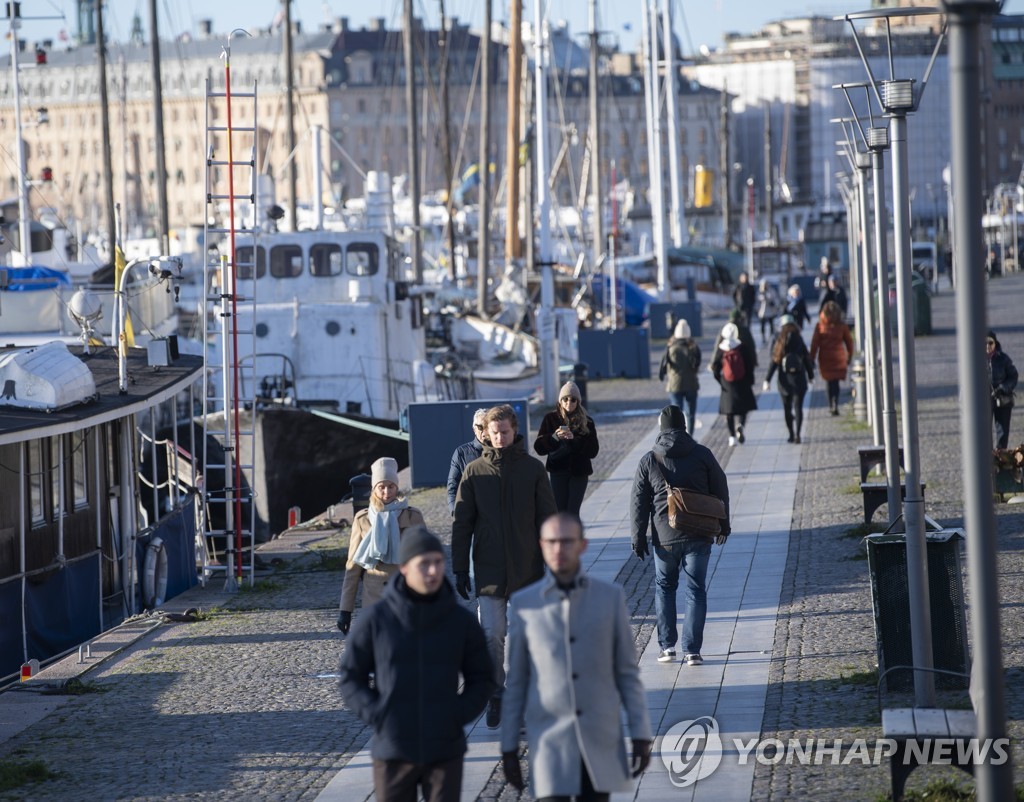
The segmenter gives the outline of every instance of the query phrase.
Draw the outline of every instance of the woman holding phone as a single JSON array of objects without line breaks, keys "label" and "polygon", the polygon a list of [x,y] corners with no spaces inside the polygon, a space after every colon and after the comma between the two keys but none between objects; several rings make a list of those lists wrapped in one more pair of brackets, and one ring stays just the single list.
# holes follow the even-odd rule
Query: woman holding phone
[{"label": "woman holding phone", "polygon": [[580,392],[576,384],[570,381],[560,388],[558,407],[544,416],[533,449],[538,455],[547,457],[546,463],[558,511],[566,511],[579,514],[590,476],[593,472],[591,460],[599,453],[599,445],[595,425],[582,406]]}]

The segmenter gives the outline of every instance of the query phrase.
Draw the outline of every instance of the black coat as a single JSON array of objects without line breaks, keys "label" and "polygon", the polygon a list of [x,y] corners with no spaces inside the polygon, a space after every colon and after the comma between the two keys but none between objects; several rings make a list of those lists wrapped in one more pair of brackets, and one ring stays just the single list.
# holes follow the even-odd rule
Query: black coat
[{"label": "black coat", "polygon": [[[457,603],[453,590],[447,579],[433,600],[414,599],[400,573],[387,585],[382,600],[355,619],[340,661],[340,686],[345,705],[374,730],[372,758],[424,764],[452,760],[466,753],[465,725],[475,719],[482,711],[496,687],[493,666],[483,631],[472,612]],[[465,685],[459,693],[460,673]],[[370,673],[375,674],[374,685],[370,686]]]},{"label": "black coat", "polygon": [[550,473],[567,473],[571,476],[590,476],[593,472],[592,459],[598,455],[599,444],[595,425],[591,417],[587,416],[587,435],[575,434],[572,440],[559,440],[554,437],[554,433],[564,422],[558,410],[546,414],[542,421],[534,445],[535,452],[541,456],[546,456],[546,470]]},{"label": "black coat", "polygon": [[722,375],[723,357],[724,353],[720,345],[716,348],[711,366],[712,372],[716,381],[720,384],[721,390],[719,405],[719,414],[744,414],[757,409],[757,403],[753,390],[755,368],[757,363],[755,350],[752,345],[742,342],[738,347],[745,363],[745,373],[742,379],[732,382],[726,381]]},{"label": "black coat", "polygon": [[[783,351],[783,361],[787,353],[792,353],[797,355],[801,362],[803,369],[795,373],[790,373],[783,369],[781,365],[771,361],[765,381],[770,382],[774,374],[778,371],[778,387],[780,394],[802,396],[806,394],[809,380],[814,380],[814,364],[809,355],[807,347],[800,336],[796,331],[789,330]],[[772,353],[774,354],[775,346],[773,342]]]},{"label": "black coat", "polygon": [[783,313],[787,313],[792,315],[798,327],[802,329],[805,322],[812,322],[807,310],[806,303],[802,297],[794,301],[791,297],[787,298],[786,306]]},{"label": "black coat", "polygon": [[[993,398],[993,406],[995,402],[994,396],[997,390],[1011,394],[1015,389],[1018,382],[1018,372],[1010,357],[998,347],[988,361],[988,367]],[[1013,406],[1012,399],[1008,406]]]},{"label": "black coat", "polygon": [[[658,436],[654,448],[642,457],[636,471],[631,496],[631,532],[633,545],[647,544],[648,523],[653,510],[655,535],[662,546],[687,539],[688,535],[671,527],[668,522],[668,503],[667,486],[684,488],[711,494],[721,499],[725,505],[727,519],[722,522],[721,535],[728,536],[731,531],[728,483],[724,472],[709,448],[697,443],[681,428],[661,432]],[[665,464],[664,474],[654,455],[655,451],[663,457]]]}]

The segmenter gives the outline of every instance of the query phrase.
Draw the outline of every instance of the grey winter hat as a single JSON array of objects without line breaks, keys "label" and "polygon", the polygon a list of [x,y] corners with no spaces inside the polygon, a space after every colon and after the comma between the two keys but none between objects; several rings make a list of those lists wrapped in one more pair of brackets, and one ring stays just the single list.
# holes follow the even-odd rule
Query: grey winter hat
[{"label": "grey winter hat", "polygon": [[683,412],[678,406],[672,405],[667,405],[661,412],[659,418],[660,431],[665,431],[675,429],[685,429],[685,420]]},{"label": "grey winter hat", "polygon": [[398,465],[395,459],[387,457],[382,457],[375,461],[371,466],[371,488],[383,481],[389,481],[397,485],[398,483]]},{"label": "grey winter hat", "polygon": [[444,553],[441,541],[424,526],[420,525],[414,525],[409,527],[401,533],[398,561],[401,566],[416,557],[431,552],[437,552]]}]

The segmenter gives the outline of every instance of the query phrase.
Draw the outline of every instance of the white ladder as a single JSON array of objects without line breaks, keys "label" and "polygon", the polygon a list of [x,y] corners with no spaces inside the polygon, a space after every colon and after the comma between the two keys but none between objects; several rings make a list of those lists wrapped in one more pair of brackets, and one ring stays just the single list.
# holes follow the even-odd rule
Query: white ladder
[{"label": "white ladder", "polygon": [[[234,92],[231,86],[230,46],[225,47],[223,57],[225,63],[223,91],[215,91],[208,76],[206,83],[206,175],[205,184],[206,210],[205,241],[209,252],[210,243],[221,242],[219,256],[206,258],[204,268],[205,319],[204,352],[206,359],[203,388],[203,468],[205,500],[210,510],[202,548],[197,549],[202,559],[202,583],[219,570],[225,573],[225,591],[235,592],[246,579],[252,587],[255,577],[255,530],[256,516],[254,490],[256,386],[254,373],[256,280],[248,283],[253,289],[248,297],[237,292],[237,273],[257,277],[255,263],[236,264],[236,234],[254,234],[254,219],[239,220],[238,202],[246,202],[253,218],[257,207],[256,147],[257,95],[255,82],[249,92]],[[244,106],[251,103],[251,121],[241,127],[233,124],[233,105],[237,99]],[[223,476],[223,490],[212,490],[210,476]],[[211,438],[223,446],[223,459],[210,451]],[[239,330],[238,320],[245,320],[248,330]],[[246,191],[239,195],[235,185],[244,186]],[[254,261],[260,249],[250,249]],[[237,159],[238,152],[248,154],[246,159]]]}]

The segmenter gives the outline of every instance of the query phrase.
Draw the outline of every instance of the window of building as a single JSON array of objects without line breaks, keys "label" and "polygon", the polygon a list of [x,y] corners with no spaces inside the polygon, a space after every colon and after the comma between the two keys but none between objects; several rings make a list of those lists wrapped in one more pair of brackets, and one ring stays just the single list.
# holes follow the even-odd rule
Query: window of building
[{"label": "window of building", "polygon": [[340,275],[342,271],[342,255],[340,246],[333,244],[315,244],[310,250],[310,268],[312,276],[323,277],[330,277]]},{"label": "window of building", "polygon": [[261,246],[257,249],[255,261],[253,257],[253,246],[240,246],[236,248],[235,263],[236,277],[241,280],[253,280],[253,269],[255,264],[255,276],[258,280],[266,274],[266,250]]},{"label": "window of building", "polygon": [[270,274],[276,278],[288,278],[302,275],[303,269],[303,258],[301,246],[296,245],[281,245],[272,248],[270,254]]},{"label": "window of building", "polygon": [[375,275],[379,269],[379,255],[377,246],[371,243],[355,243],[348,246],[346,250],[346,274],[354,276],[366,276]]}]

